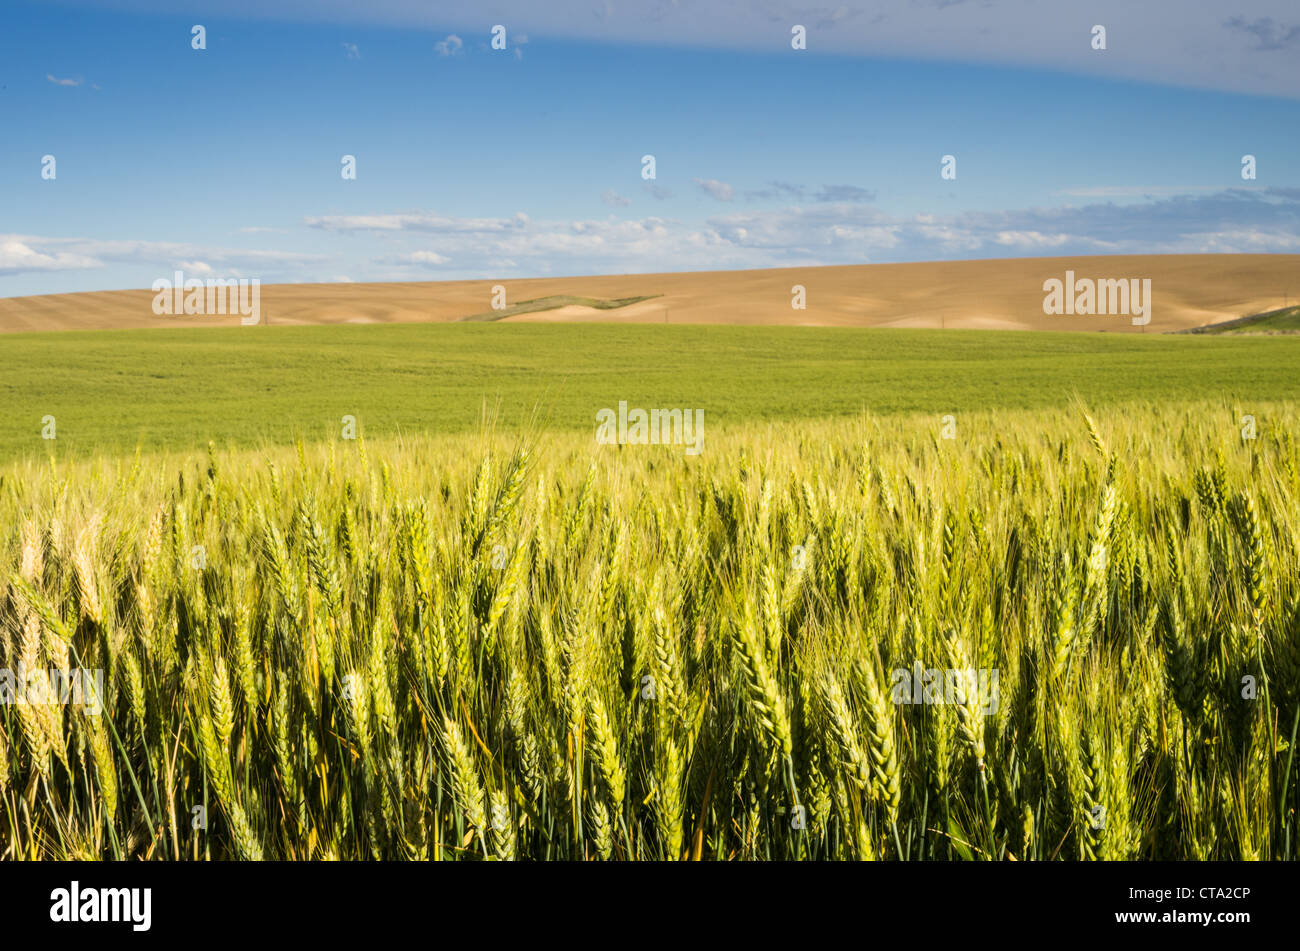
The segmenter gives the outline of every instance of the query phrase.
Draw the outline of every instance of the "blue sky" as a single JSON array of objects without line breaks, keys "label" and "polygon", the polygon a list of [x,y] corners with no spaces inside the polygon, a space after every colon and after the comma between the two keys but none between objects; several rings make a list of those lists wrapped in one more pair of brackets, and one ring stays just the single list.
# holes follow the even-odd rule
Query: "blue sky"
[{"label": "blue sky", "polygon": [[[643,4],[423,3],[383,0],[356,9],[333,0],[215,4],[134,0],[30,4],[10,0],[0,19],[0,296],[146,286],[180,267],[190,276],[257,277],[263,281],[430,280],[1100,253],[1300,251],[1300,11],[1291,2],[1147,3],[1134,15],[1123,3],[1027,4],[1017,0],[840,5],[822,11],[781,1]],[[1090,49],[1093,23],[1107,25],[1107,50]],[[793,24],[807,26],[808,49],[789,48]],[[191,25],[206,26],[207,50],[191,49]],[[506,26],[507,50],[488,47],[495,23]],[[1256,155],[1258,178],[1242,181],[1242,155]],[[939,177],[944,154],[957,157],[957,180]],[[641,156],[656,156],[656,181],[641,179]],[[356,181],[339,176],[344,154],[356,156]],[[41,179],[44,155],[56,157],[56,179]]]}]

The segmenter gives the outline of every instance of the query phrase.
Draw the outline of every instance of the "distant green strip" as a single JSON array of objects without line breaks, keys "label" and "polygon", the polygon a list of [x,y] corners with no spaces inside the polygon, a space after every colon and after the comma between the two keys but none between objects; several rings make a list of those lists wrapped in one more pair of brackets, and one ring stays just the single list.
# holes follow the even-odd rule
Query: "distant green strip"
[{"label": "distant green strip", "polygon": [[1183,332],[1193,334],[1209,334],[1213,335],[1258,333],[1285,334],[1300,332],[1300,306],[1285,308],[1191,329]]},{"label": "distant green strip", "polygon": [[528,300],[500,309],[472,315],[462,318],[463,321],[480,322],[496,321],[516,315],[550,310],[572,305],[585,306],[600,310],[611,310],[663,296],[659,294],[613,299],[604,299],[566,295],[556,295]]}]

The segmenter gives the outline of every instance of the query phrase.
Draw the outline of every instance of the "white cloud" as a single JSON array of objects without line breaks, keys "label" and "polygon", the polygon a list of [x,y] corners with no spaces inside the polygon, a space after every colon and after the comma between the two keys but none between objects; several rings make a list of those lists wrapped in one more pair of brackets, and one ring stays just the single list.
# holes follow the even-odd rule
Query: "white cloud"
[{"label": "white cloud", "polygon": [[1264,17],[1248,22],[1242,16],[1235,16],[1226,21],[1225,26],[1254,38],[1254,50],[1264,52],[1292,49],[1300,50],[1300,24],[1279,24],[1270,17]]},{"label": "white cloud", "polygon": [[734,190],[731,185],[714,179],[707,179],[695,178],[694,182],[707,194],[719,201],[731,201],[734,196]]},{"label": "white cloud", "polygon": [[196,273],[220,272],[225,274],[248,273],[256,276],[263,271],[278,274],[301,273],[303,269],[323,260],[324,255],[278,250],[240,249],[169,242],[51,237],[17,234],[0,234],[0,275],[47,271],[102,269],[110,266],[151,268],[159,275],[170,275],[178,266]]},{"label": "white cloud", "polygon": [[1078,241],[1080,237],[1063,233],[1047,234],[1037,231],[1012,231],[998,231],[990,238],[994,243],[1000,246],[1018,249],[1027,253],[1063,248],[1072,241]]},{"label": "white cloud", "polygon": [[48,72],[46,77],[48,81],[56,85],[67,87],[74,87],[82,85],[84,81],[81,77],[71,78],[57,78]]},{"label": "white cloud", "polygon": [[10,275],[35,272],[93,268],[103,267],[103,262],[87,255],[67,252],[42,252],[33,248],[20,236],[0,236],[0,275]]},{"label": "white cloud", "polygon": [[1216,232],[1189,233],[1186,238],[1200,253],[1278,253],[1283,252],[1300,253],[1300,235],[1293,232],[1246,229],[1235,229]]},{"label": "white cloud", "polygon": [[[1222,191],[1223,185],[1186,186],[1174,185],[1150,186],[1084,186],[1061,189],[1055,193],[1073,197],[1096,198],[1137,198],[1164,197],[1176,195]],[[1264,187],[1243,185],[1236,187],[1249,188]]]},{"label": "white cloud", "polygon": [[1228,189],[1209,195],[1180,195],[1123,205],[1111,203],[941,215],[891,216],[869,205],[844,203],[715,216],[707,224],[728,243],[774,256],[814,254],[826,263],[849,263],[854,259],[908,261],[1014,255],[1134,253],[1293,252],[1300,246],[1300,189],[1271,188],[1262,190]]},{"label": "white cloud", "polygon": [[823,185],[814,191],[804,185],[778,181],[770,181],[763,189],[745,190],[744,195],[747,200],[760,200],[783,199],[794,201],[801,201],[809,198],[813,201],[826,203],[843,202],[867,203],[875,200],[876,192],[852,184],[835,184]]},{"label": "white cloud", "polygon": [[[311,225],[342,234],[382,236],[386,245],[419,235],[420,249],[457,262],[446,276],[465,277],[741,268],[1042,255],[1118,253],[1293,252],[1300,250],[1300,188],[1258,191],[1234,189],[1211,195],[1184,195],[1123,205],[1113,203],[954,214],[892,215],[865,203],[813,201],[805,206],[730,212],[695,223],[658,217],[594,220],[532,220],[523,215],[497,218],[459,218],[428,212],[308,218]],[[411,266],[390,254],[370,260],[372,265]],[[361,279],[378,279],[370,272]]]},{"label": "white cloud", "polygon": [[510,218],[457,218],[422,212],[364,215],[331,215],[305,218],[304,223],[309,227],[330,231],[421,231],[455,233],[482,232],[499,232],[521,229],[529,223],[529,217],[521,212]]},{"label": "white cloud", "polygon": [[625,207],[631,205],[631,200],[619,194],[613,189],[606,189],[601,196],[602,201],[607,205],[614,207]]},{"label": "white cloud", "polygon": [[441,56],[452,56],[456,55],[462,51],[464,45],[462,39],[455,34],[450,34],[444,39],[435,43],[434,48],[437,53]]},{"label": "white cloud", "polygon": [[346,58],[350,60],[357,60],[361,59],[358,47],[355,43],[345,42],[341,44],[345,51]]},{"label": "white cloud", "polygon": [[435,252],[426,250],[413,252],[398,259],[399,263],[408,263],[416,265],[443,265],[449,262],[449,258]]},{"label": "white cloud", "polygon": [[814,200],[820,202],[873,202],[876,196],[875,192],[858,186],[846,184],[824,185],[814,194]]}]

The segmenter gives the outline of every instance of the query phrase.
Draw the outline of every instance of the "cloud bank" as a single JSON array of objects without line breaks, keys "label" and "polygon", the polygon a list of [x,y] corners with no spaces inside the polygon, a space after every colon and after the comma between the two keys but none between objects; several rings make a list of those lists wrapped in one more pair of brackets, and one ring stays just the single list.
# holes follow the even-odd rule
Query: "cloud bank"
[{"label": "cloud bank", "polygon": [[115,264],[149,265],[162,276],[183,263],[201,262],[218,274],[260,277],[266,281],[327,281],[345,269],[357,280],[452,279],[898,262],[1006,257],[1170,253],[1300,253],[1300,188],[1229,189],[1210,194],[1178,195],[1123,205],[1110,202],[946,215],[892,215],[865,202],[815,200],[834,189],[792,188],[815,199],[770,209],[722,208],[699,223],[662,217],[536,220],[521,212],[507,217],[460,217],[421,211],[307,217],[302,226],[336,244],[336,251],[301,253],[157,242],[0,235],[0,275],[102,268]]},{"label": "cloud bank", "polygon": [[[649,0],[633,3],[610,0],[496,0],[486,7],[480,0],[371,0],[363,5],[347,0],[82,0],[81,6],[168,14],[207,13],[224,17],[373,25],[425,29],[443,38],[439,48],[446,56],[486,38],[492,24],[506,24],[510,34],[542,43],[549,39],[767,51],[791,51],[791,27],[802,24],[807,32],[807,49],[800,55],[846,54],[1049,68],[1092,75],[1300,99],[1300,9],[1293,0],[1235,0],[1231,4],[1186,0],[1091,0],[1086,6],[1065,0],[925,0],[823,2],[794,0]],[[1107,27],[1107,50],[1091,49],[1091,30],[1096,24]]]}]

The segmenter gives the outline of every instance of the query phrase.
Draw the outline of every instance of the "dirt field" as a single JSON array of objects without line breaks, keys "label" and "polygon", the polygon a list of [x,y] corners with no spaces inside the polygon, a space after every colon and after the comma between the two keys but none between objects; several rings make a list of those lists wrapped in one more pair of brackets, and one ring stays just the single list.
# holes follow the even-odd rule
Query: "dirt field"
[{"label": "dirt field", "polygon": [[[510,321],[579,321],[993,329],[1092,330],[1127,333],[1177,331],[1275,308],[1300,295],[1300,255],[1167,255],[1047,258],[509,280],[403,283],[265,285],[260,296],[264,321],[274,325],[453,321],[490,311],[493,285],[504,284],[509,304],[551,295],[570,295],[602,299],[660,295],[613,311],[575,305],[509,317]],[[238,317],[154,316],[149,289],[0,299],[0,332],[51,330],[235,325]],[[1079,279],[1151,279],[1153,305],[1150,324],[1138,328],[1125,316],[1050,316],[1043,314],[1044,280],[1063,280],[1068,269]],[[791,308],[791,287],[797,283],[806,287],[807,308]]]}]

